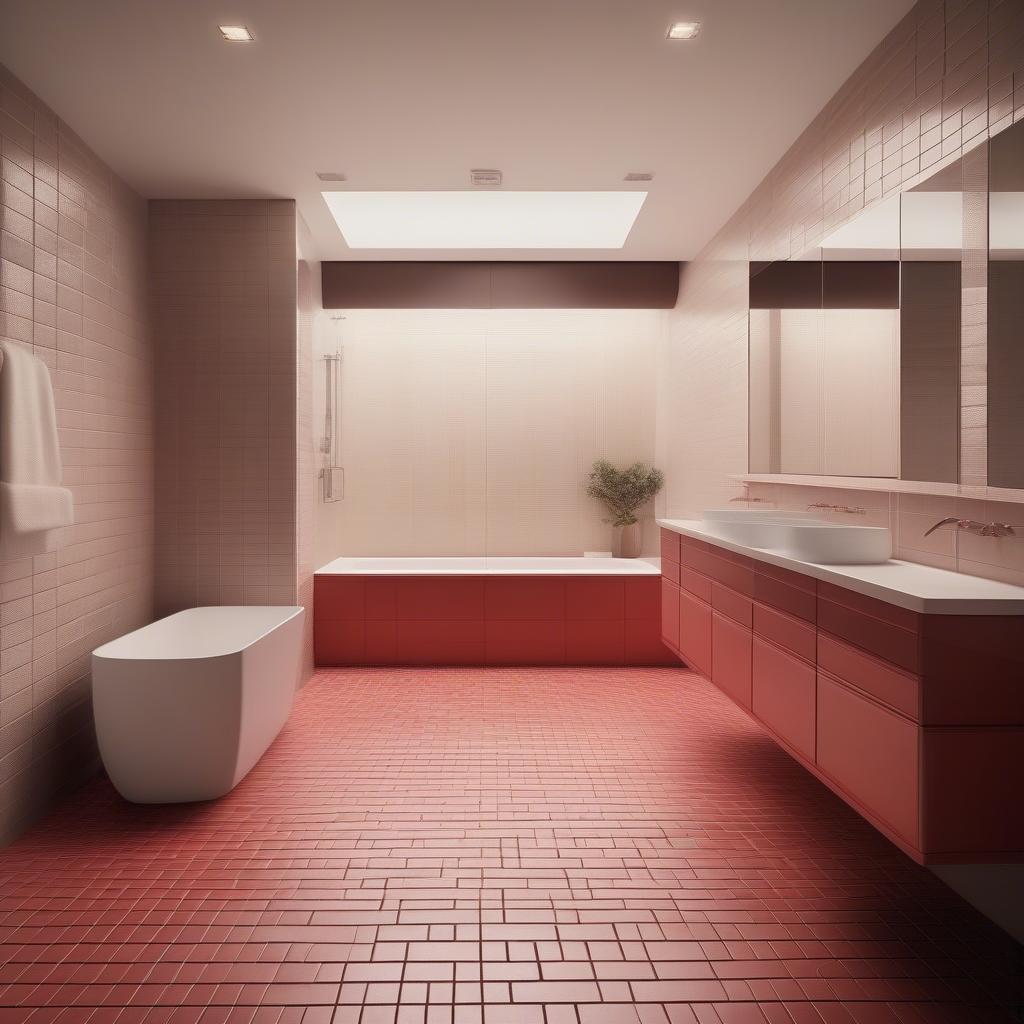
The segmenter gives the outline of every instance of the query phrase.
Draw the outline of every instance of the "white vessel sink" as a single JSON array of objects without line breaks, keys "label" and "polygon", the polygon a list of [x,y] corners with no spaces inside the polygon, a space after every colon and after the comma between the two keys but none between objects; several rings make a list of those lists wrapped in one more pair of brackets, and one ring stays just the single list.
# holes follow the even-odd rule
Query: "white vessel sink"
[{"label": "white vessel sink", "polygon": [[781,540],[781,549],[794,558],[818,564],[841,564],[850,565],[883,563],[889,560],[892,554],[890,532],[886,527],[852,526],[837,524],[808,524],[785,526],[785,534]]},{"label": "white vessel sink", "polygon": [[704,522],[709,531],[722,538],[757,548],[780,548],[784,527],[804,523],[824,523],[807,513],[795,512],[791,513],[778,510],[725,509],[704,511],[703,516]]},{"label": "white vessel sink", "polygon": [[879,564],[888,561],[891,556],[891,540],[888,528],[829,523],[808,513],[753,509],[707,510],[703,516],[705,527],[716,536],[754,548],[776,550],[803,561],[819,564]]}]

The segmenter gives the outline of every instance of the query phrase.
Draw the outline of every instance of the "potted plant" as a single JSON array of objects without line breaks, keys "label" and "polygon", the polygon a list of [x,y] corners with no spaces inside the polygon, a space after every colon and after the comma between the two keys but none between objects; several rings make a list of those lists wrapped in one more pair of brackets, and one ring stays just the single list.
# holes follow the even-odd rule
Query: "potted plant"
[{"label": "potted plant", "polygon": [[587,493],[604,504],[612,516],[604,521],[611,523],[613,530],[613,554],[617,557],[637,557],[641,551],[641,528],[636,512],[660,490],[664,482],[663,472],[638,461],[622,471],[603,458],[595,461],[587,482]]}]

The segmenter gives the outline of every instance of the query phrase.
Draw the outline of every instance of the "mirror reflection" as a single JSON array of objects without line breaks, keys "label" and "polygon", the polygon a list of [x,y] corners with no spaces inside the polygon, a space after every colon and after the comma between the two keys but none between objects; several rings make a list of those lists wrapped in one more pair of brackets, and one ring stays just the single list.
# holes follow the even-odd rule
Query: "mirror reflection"
[{"label": "mirror reflection", "polygon": [[1022,121],[991,139],[989,155],[989,246],[987,312],[987,453],[988,485],[997,487],[1024,488],[1024,125]]},{"label": "mirror reflection", "polygon": [[959,340],[963,220],[959,165],[951,165],[911,192],[896,195],[876,205],[826,237],[820,247],[791,260],[750,265],[750,472],[956,481],[959,449]]}]

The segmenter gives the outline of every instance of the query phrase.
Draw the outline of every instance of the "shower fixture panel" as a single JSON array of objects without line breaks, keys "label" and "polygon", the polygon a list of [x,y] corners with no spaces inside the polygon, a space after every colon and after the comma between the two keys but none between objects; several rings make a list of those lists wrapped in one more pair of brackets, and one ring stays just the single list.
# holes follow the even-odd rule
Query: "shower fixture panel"
[{"label": "shower fixture panel", "polygon": [[322,463],[319,474],[321,498],[325,503],[341,500],[344,496],[345,479],[343,467],[339,465],[341,422],[341,402],[340,398],[342,355],[340,349],[334,353],[324,356],[325,385],[324,428],[319,444]]}]

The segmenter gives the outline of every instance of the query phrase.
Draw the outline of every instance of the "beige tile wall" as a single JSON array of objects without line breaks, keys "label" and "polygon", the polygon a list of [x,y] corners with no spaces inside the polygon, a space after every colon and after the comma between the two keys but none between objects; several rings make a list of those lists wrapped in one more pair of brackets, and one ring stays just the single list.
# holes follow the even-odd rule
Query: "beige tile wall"
[{"label": "beige tile wall", "polygon": [[[345,468],[345,500],[317,506],[317,561],[319,565],[343,555],[574,555],[611,546],[611,528],[601,520],[606,514],[584,491],[585,478],[595,458],[604,456],[619,464],[654,460],[657,362],[668,313],[656,310],[421,310],[350,310],[343,321],[319,318],[318,354],[342,348],[341,461]],[[315,369],[316,434],[323,434],[323,360]],[[656,551],[656,532],[649,518],[644,540]]]},{"label": "beige tile wall", "polygon": [[[977,146],[1024,115],[1024,6],[1017,0],[921,0],[845,84],[699,258],[684,267],[661,389],[658,447],[670,472],[665,509],[670,516],[688,517],[740,493],[732,475],[747,472],[747,260],[785,258],[803,251],[877,200],[920,183],[944,163],[966,155],[974,173],[983,173]],[[899,556],[1024,584],[1024,541],[1002,541],[938,534],[926,539],[923,531],[939,518],[954,514],[1019,523],[1023,506],[939,497],[757,485],[752,491],[791,509],[822,499],[868,509],[868,520],[891,525]],[[985,326],[977,304],[984,299],[984,271],[975,252],[965,286],[964,465],[967,480],[978,478],[984,428],[977,415],[984,382],[977,342]]]},{"label": "beige tile wall", "polygon": [[89,653],[97,645],[149,621],[153,610],[153,359],[146,307],[146,205],[106,168],[75,134],[4,68],[0,69],[0,335],[27,344],[50,368],[54,385],[65,482],[73,490],[77,522],[64,531],[60,549],[30,559],[0,562],[0,844],[15,835],[59,794],[96,768],[97,758],[91,712]]},{"label": "beige tile wall", "polygon": [[196,605],[294,604],[296,597],[296,465],[297,321],[296,210],[292,200],[232,200],[228,201],[155,201],[150,203],[150,255],[154,326],[158,341],[157,462],[157,558],[156,607],[159,615]]},{"label": "beige tile wall", "polygon": [[318,461],[316,457],[313,416],[314,356],[314,332],[316,315],[322,306],[320,290],[320,263],[314,258],[312,239],[306,223],[299,216],[297,226],[296,355],[296,453],[295,476],[296,514],[295,524],[296,582],[296,600],[307,609],[303,654],[303,674],[306,679],[312,674],[314,666],[313,637],[313,599]]}]

